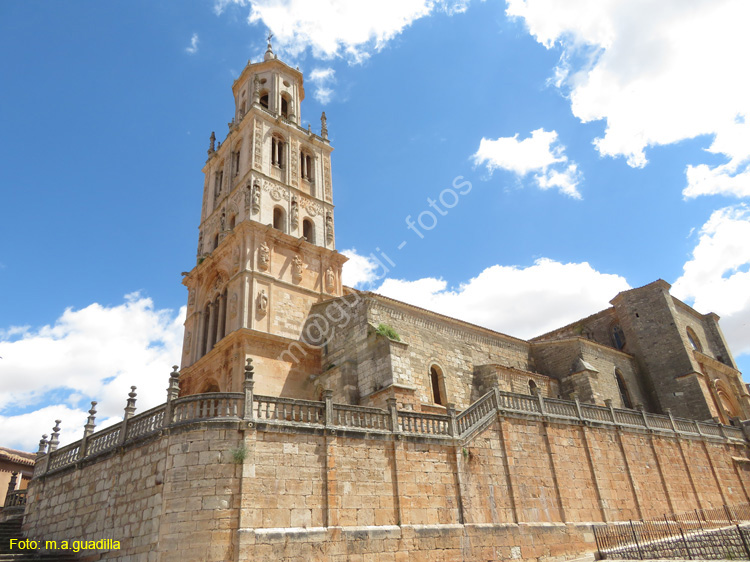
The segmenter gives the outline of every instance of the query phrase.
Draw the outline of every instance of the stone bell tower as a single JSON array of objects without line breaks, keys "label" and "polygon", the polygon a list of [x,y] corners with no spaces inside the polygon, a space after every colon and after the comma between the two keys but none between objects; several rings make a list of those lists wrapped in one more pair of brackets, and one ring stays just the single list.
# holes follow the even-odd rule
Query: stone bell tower
[{"label": "stone bell tower", "polygon": [[333,149],[329,143],[325,112],[321,117],[320,135],[301,127],[301,103],[304,98],[303,75],[276,58],[269,39],[263,62],[249,62],[232,86],[236,110],[223,143],[211,135],[208,158],[202,170],[205,174],[196,266],[182,280],[188,291],[188,306],[182,356],[181,394],[191,394],[209,391],[241,391],[244,361],[252,356],[258,374],[255,388],[258,393],[302,398],[312,393],[307,377],[320,371],[319,356],[315,351],[295,355],[300,359],[290,361],[283,352],[299,342],[302,327],[313,304],[342,295],[341,270],[346,258],[335,250],[330,156]]}]

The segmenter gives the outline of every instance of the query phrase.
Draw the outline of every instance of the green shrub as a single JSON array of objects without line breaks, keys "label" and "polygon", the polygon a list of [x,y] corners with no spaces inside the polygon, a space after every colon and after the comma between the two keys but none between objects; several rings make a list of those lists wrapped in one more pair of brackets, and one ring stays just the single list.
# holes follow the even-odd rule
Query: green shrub
[{"label": "green shrub", "polygon": [[400,337],[394,329],[388,325],[383,323],[380,323],[377,328],[377,333],[395,341],[401,341]]}]

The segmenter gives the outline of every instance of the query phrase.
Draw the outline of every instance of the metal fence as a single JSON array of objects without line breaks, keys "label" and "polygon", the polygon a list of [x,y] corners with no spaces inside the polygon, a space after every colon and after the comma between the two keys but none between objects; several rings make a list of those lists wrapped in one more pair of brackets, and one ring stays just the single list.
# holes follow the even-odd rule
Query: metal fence
[{"label": "metal fence", "polygon": [[666,514],[661,518],[613,523],[593,526],[600,558],[621,559],[750,559],[750,503],[710,509],[697,510],[673,514]]}]

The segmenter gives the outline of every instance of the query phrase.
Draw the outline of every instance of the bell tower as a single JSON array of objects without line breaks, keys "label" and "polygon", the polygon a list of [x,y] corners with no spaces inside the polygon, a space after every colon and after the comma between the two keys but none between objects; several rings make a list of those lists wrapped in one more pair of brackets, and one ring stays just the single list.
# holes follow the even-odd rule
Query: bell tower
[{"label": "bell tower", "polygon": [[329,142],[325,112],[322,116],[319,135],[301,126],[301,103],[304,98],[303,74],[280,61],[273,52],[269,36],[268,47],[262,62],[248,63],[232,87],[236,109],[225,139],[219,143],[212,132],[206,163],[196,265],[182,280],[188,291],[188,305],[181,365],[181,394],[191,394],[209,391],[241,391],[245,359],[253,358],[257,373],[256,388],[257,393],[301,398],[312,391],[306,377],[319,372],[320,362],[316,349],[290,355],[284,351],[299,346],[301,331],[312,304],[342,295],[341,272],[346,258],[335,250],[330,156],[333,149]]}]

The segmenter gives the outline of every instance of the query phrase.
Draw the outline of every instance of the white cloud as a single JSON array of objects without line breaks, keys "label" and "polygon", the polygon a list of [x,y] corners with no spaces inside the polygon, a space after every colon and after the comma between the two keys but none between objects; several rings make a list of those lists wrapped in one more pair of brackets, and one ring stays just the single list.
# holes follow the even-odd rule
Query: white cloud
[{"label": "white cloud", "polygon": [[329,67],[327,68],[314,68],[308,77],[308,81],[312,83],[315,88],[314,97],[322,104],[327,104],[330,100],[333,94],[333,90],[330,86],[335,80],[335,70]]},{"label": "white cloud", "polygon": [[576,164],[568,161],[564,146],[558,143],[558,134],[554,131],[546,131],[542,128],[531,132],[531,136],[518,141],[518,133],[511,137],[501,137],[493,140],[482,137],[478,151],[472,156],[475,165],[486,165],[490,173],[499,168],[510,171],[521,177],[534,172],[534,179],[541,189],[557,188],[563,193],[579,200],[581,196],[577,188],[581,177]]},{"label": "white cloud", "polygon": [[[630,288],[624,277],[598,272],[587,263],[562,263],[544,258],[527,267],[494,265],[455,288],[449,288],[445,280],[427,277],[413,281],[386,278],[374,292],[449,316],[460,319],[520,338],[528,338],[539,335],[609,307],[609,301],[619,292]],[[370,258],[359,256],[353,251],[348,251],[347,256],[353,261],[357,258],[362,261],[357,270],[364,270],[364,261],[369,263],[372,272],[379,266]],[[375,281],[374,274],[366,280]]]},{"label": "white cloud", "polygon": [[185,49],[187,53],[192,54],[190,55],[195,54],[198,50],[198,48],[199,38],[197,33],[194,33],[191,38],[190,46]]},{"label": "white cloud", "polygon": [[750,4],[745,0],[601,0],[594,2],[587,0],[508,0],[507,15],[523,19],[532,35],[549,49],[560,44],[563,53],[553,81],[568,92],[573,113],[583,122],[607,120],[605,135],[594,142],[601,155],[626,157],[629,165],[642,168],[647,162],[645,150],[649,146],[667,145],[702,135],[716,135],[708,151],[726,156],[728,162],[720,165],[706,164],[688,167],[685,197],[716,193],[746,197],[750,189],[750,175],[747,171],[750,152],[750,75],[744,70],[750,45],[747,23],[750,19]]},{"label": "white cloud", "polygon": [[[0,431],[7,446],[26,449],[36,446],[42,433],[49,433],[55,419],[63,419],[64,436],[69,440],[79,438],[90,400],[99,401],[97,421],[121,419],[130,385],[136,385],[138,396],[137,406],[140,411],[162,403],[166,398],[165,390],[171,365],[179,363],[183,333],[184,309],[176,315],[171,310],[155,310],[151,300],[136,293],[126,296],[124,304],[116,306],[103,306],[95,303],[79,310],[67,309],[54,324],[34,330],[6,330],[0,345],[0,375],[3,381],[3,392],[0,396]],[[55,403],[67,403],[67,406],[51,406]]]},{"label": "white cloud", "polygon": [[750,353],[750,206],[742,204],[714,211],[708,221],[701,228],[698,242],[693,251],[692,258],[685,264],[682,276],[673,284],[672,293],[680,299],[690,301],[696,309],[704,313],[715,312],[721,317],[721,327],[735,356]]},{"label": "white cloud", "polygon": [[358,0],[354,2],[335,0],[259,0],[252,2],[245,0],[215,0],[214,11],[219,15],[231,4],[242,6],[250,5],[249,24],[263,24],[274,33],[274,45],[294,56],[310,48],[316,58],[330,59],[336,57],[344,57],[353,62],[362,62],[373,52],[377,52],[416,20],[438,11],[452,14],[465,11],[469,0]]},{"label": "white cloud", "polygon": [[354,247],[351,249],[343,250],[341,253],[347,257],[348,261],[344,264],[342,272],[342,280],[344,285],[357,288],[363,288],[370,285],[378,280],[378,264],[373,261],[371,257],[367,257],[359,255]]}]

